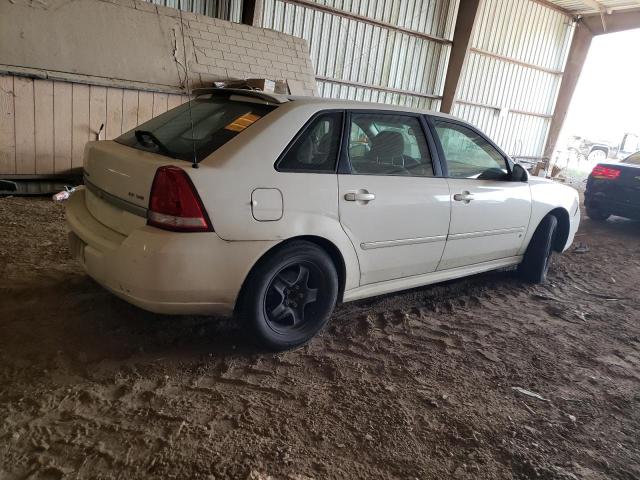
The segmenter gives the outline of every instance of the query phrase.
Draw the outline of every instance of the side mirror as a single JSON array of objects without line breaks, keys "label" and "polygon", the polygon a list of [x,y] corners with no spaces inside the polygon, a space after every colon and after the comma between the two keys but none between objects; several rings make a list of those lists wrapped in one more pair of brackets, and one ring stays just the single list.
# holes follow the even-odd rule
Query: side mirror
[{"label": "side mirror", "polygon": [[510,180],[516,182],[527,182],[529,177],[528,173],[525,168],[521,165],[517,163],[513,165],[510,177]]}]

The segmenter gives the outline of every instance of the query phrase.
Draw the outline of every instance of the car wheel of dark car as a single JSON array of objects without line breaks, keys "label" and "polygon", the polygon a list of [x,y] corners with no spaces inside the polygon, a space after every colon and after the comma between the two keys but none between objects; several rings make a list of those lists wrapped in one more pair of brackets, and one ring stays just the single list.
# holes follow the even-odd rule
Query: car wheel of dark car
[{"label": "car wheel of dark car", "polygon": [[602,211],[598,209],[591,207],[586,209],[587,216],[591,219],[595,221],[605,221],[609,218],[610,214]]},{"label": "car wheel of dark car", "polygon": [[523,279],[532,283],[545,283],[553,251],[553,244],[557,228],[558,222],[556,217],[552,215],[547,215],[540,223],[535,232],[525,253],[523,262],[518,266],[518,272]]},{"label": "car wheel of dark car", "polygon": [[326,252],[315,244],[305,241],[292,241],[275,250],[262,260],[250,274],[245,285],[238,310],[241,317],[251,329],[258,343],[271,350],[280,351],[299,346],[309,341],[327,322],[335,306],[338,294],[338,276],[332,260]]}]

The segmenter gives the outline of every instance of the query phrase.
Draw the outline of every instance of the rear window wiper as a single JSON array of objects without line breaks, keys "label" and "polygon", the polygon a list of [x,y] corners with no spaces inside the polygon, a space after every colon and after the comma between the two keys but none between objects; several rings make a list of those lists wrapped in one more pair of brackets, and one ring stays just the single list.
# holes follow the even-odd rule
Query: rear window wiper
[{"label": "rear window wiper", "polygon": [[135,136],[139,144],[145,147],[150,147],[152,143],[164,154],[175,158],[176,154],[167,148],[152,132],[145,130],[135,130]]}]

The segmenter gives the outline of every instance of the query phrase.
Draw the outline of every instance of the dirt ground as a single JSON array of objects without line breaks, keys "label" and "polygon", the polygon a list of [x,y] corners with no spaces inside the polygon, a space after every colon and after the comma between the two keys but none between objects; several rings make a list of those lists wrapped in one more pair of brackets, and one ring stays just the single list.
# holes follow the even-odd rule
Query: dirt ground
[{"label": "dirt ground", "polygon": [[[576,241],[589,247],[587,252],[570,251],[554,260],[549,285],[531,286],[519,282],[511,272],[499,272],[338,307],[329,327],[310,346],[274,356],[248,346],[239,327],[226,320],[192,317],[165,317],[145,312],[118,300],[92,281],[68,257],[62,207],[46,199],[0,198],[0,479],[151,478],[209,479],[442,478],[639,479],[640,467],[640,223],[615,218],[602,225],[585,219]],[[515,390],[514,386],[537,393],[543,400]]]}]

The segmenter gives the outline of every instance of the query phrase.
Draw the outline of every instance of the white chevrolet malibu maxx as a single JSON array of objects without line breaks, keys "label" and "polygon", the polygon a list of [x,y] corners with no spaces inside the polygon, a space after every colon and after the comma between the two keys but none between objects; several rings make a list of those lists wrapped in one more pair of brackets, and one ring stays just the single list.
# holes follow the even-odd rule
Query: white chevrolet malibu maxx
[{"label": "white chevrolet malibu maxx", "polygon": [[201,91],[196,99],[157,117],[114,140],[88,143],[84,160],[84,186],[71,196],[67,206],[71,251],[91,277],[118,296],[144,309],[165,314],[238,314],[263,344],[272,349],[286,349],[307,342],[326,324],[337,302],[350,301],[516,265],[526,281],[544,282],[552,252],[562,252],[571,245],[580,220],[578,192],[568,187],[532,177],[473,126],[449,116],[386,105],[270,95],[259,92],[217,89]]}]

